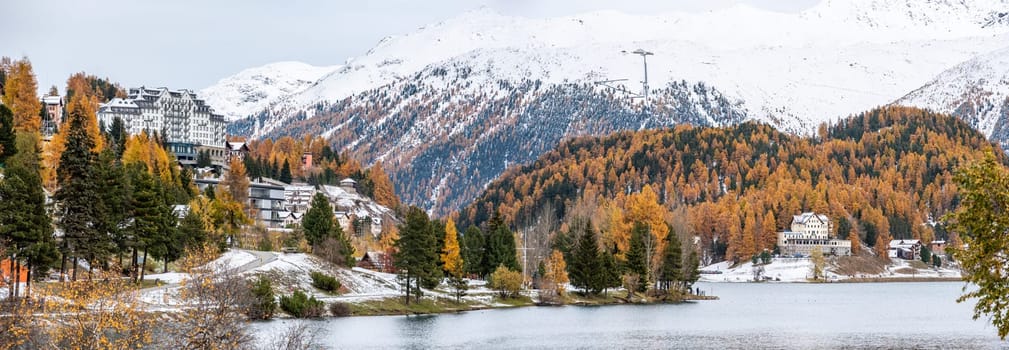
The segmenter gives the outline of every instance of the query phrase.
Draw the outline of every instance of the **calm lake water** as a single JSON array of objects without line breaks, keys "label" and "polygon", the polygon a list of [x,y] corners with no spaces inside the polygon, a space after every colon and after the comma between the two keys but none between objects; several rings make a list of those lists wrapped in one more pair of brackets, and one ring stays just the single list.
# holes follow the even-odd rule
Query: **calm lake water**
[{"label": "calm lake water", "polygon": [[[672,305],[625,305],[590,307],[534,307],[425,316],[393,316],[334,318],[311,322],[320,328],[322,343],[334,349],[418,349],[441,348],[469,349],[554,348],[611,349],[633,348],[718,349],[735,348],[764,349],[1009,349],[1009,343],[999,340],[993,327],[985,319],[971,320],[972,305],[954,303],[964,283],[937,282],[930,283],[805,284],[725,284],[697,283],[701,289],[722,299]],[[262,334],[276,333],[291,321],[273,321],[255,324],[256,332]]]}]

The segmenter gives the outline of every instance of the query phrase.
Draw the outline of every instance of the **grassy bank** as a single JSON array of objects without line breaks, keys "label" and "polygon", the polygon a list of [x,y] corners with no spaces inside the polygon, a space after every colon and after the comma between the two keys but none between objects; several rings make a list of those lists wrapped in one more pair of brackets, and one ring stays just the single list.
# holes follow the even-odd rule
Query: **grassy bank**
[{"label": "grassy bank", "polygon": [[[516,298],[499,298],[495,297],[491,303],[482,303],[464,300],[458,303],[453,300],[442,298],[423,298],[419,301],[411,301],[408,305],[402,297],[363,301],[349,304],[351,309],[351,316],[415,315],[450,313],[487,309],[538,306],[529,296],[521,296]],[[623,292],[598,295],[581,295],[577,293],[569,293],[564,296],[562,304],[551,304],[556,306],[563,305],[594,306],[626,304],[659,304],[678,303],[686,301],[707,300],[718,300],[716,296],[682,295],[671,297],[659,298],[647,297],[639,293],[629,300]]]}]

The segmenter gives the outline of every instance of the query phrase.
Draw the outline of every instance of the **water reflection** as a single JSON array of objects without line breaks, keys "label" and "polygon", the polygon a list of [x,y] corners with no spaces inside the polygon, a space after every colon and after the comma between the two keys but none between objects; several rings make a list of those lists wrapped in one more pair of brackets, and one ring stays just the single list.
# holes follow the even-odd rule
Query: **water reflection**
[{"label": "water reflection", "polygon": [[[1009,349],[1009,344],[999,341],[993,328],[985,322],[971,320],[971,305],[954,303],[962,283],[889,283],[885,284],[721,284],[700,286],[720,296],[722,300],[670,305],[631,305],[592,307],[550,307],[476,311],[467,313],[423,316],[358,317],[317,321],[324,326],[322,338],[327,345],[339,349],[422,349],[575,348],[598,349],[634,348],[722,349],[876,349],[880,348],[949,349]],[[283,322],[268,322],[254,326],[264,334],[275,333]]]}]

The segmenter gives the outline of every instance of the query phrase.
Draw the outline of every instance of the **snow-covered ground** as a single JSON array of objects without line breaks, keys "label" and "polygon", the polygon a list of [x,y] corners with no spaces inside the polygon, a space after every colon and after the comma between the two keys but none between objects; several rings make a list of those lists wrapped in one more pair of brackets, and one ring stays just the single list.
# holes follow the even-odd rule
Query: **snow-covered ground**
[{"label": "snow-covered ground", "polygon": [[[935,269],[936,268],[918,269],[912,267],[910,260],[894,259],[892,263],[887,266],[884,272],[877,274],[857,274],[853,276],[838,274],[828,265],[825,272],[825,278],[829,281],[839,281],[853,278],[860,279],[889,279],[912,278],[961,278],[961,273],[959,269],[947,267]],[[770,264],[762,265],[764,269],[763,276],[774,282],[808,282],[813,277],[812,272],[813,263],[807,258],[775,258]],[[750,262],[743,263],[735,267],[731,267],[731,262],[721,262],[701,268],[702,272],[699,282],[752,282],[754,278],[754,265]]]},{"label": "snow-covered ground", "polygon": [[[219,258],[207,264],[221,271],[232,271],[246,276],[263,275],[270,279],[277,295],[288,295],[298,289],[327,303],[338,302],[353,303],[399,297],[404,294],[395,274],[383,273],[355,267],[351,269],[341,268],[308,254],[285,254],[281,253],[239,250],[230,250]],[[145,289],[141,293],[141,300],[153,310],[170,310],[184,305],[178,296],[181,282],[191,276],[183,273],[169,272],[169,273],[148,275],[146,279],[158,279],[168,285]],[[498,307],[493,297],[494,292],[486,287],[486,281],[471,281],[465,300]],[[311,271],[319,271],[336,277],[342,283],[341,293],[333,294],[313,288],[310,275]],[[443,285],[435,290],[424,290],[425,295],[443,298],[454,298]]]}]

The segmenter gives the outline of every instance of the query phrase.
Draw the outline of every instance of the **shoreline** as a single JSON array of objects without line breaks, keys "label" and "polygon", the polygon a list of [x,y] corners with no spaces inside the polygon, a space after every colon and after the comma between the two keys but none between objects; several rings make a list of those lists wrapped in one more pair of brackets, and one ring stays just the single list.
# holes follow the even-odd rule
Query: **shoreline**
[{"label": "shoreline", "polygon": [[[351,313],[345,316],[329,315],[323,316],[318,319],[335,318],[379,316],[416,316],[461,313],[475,311],[529,307],[591,306],[679,304],[700,301],[719,300],[718,296],[704,295],[687,295],[675,300],[643,300],[629,301],[623,298],[612,296],[585,299],[576,297],[564,303],[550,303],[536,302],[527,297],[517,299],[495,300],[493,304],[479,304],[457,303],[441,298],[423,299],[418,302],[412,302],[408,305],[404,303],[402,297],[379,299],[355,303],[347,303],[351,309]],[[283,315],[276,315],[273,319],[297,319],[287,314]]]},{"label": "shoreline", "polygon": [[846,283],[893,283],[926,282],[965,282],[961,277],[859,277],[855,278],[850,278],[830,280],[784,281],[723,281],[701,280],[697,282],[718,284],[753,283],[788,284],[823,284]]}]

